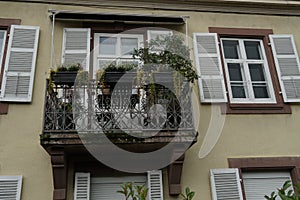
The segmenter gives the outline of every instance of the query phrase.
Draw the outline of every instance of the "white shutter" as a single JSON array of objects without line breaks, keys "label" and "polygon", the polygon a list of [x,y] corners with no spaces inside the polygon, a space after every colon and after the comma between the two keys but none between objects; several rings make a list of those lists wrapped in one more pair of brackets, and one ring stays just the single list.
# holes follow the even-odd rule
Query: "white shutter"
[{"label": "white shutter", "polygon": [[36,63],[36,59],[38,43],[39,31],[39,27],[33,26],[26,26],[12,25],[10,35],[8,46],[7,56],[6,57],[4,74],[1,91],[0,100],[3,101],[26,102],[31,102],[32,98],[32,92],[33,88],[35,67]]},{"label": "white shutter", "polygon": [[163,200],[163,192],[162,175],[162,171],[160,170],[155,170],[153,171],[149,171],[148,174],[148,184],[149,192],[148,190],[149,198],[151,200]]},{"label": "white shutter", "polygon": [[288,180],[291,180],[290,173],[291,172],[285,171],[281,171],[277,172],[243,172],[243,180],[246,198],[248,200],[263,200],[265,195],[270,195],[272,192],[277,190],[277,188],[281,188],[284,182]]},{"label": "white shutter", "polygon": [[146,177],[145,175],[143,176],[132,176],[112,177],[92,177],[91,180],[91,195],[90,193],[91,200],[106,200],[110,199],[115,200],[124,199],[124,198],[123,194],[118,193],[117,191],[122,190],[121,186],[125,183],[132,182],[136,185],[145,185],[146,188]]},{"label": "white shutter", "polygon": [[218,38],[216,33],[194,33],[194,47],[195,59],[197,67],[198,74],[200,77],[198,80],[200,92],[201,100],[203,102],[227,102],[225,85],[222,71],[222,67],[219,47],[218,42]]},{"label": "white shutter", "polygon": [[242,200],[242,193],[238,169],[211,169],[210,172],[211,187],[213,200]]},{"label": "white shutter", "polygon": [[20,200],[21,194],[22,180],[22,176],[0,176],[0,199],[7,200]]},{"label": "white shutter", "polygon": [[90,42],[90,29],[88,28],[65,28],[63,33],[64,33],[63,37],[62,64],[75,64],[80,63],[83,68],[87,70],[89,69],[89,64]]},{"label": "white shutter", "polygon": [[75,179],[74,196],[74,200],[90,200],[90,173],[76,173],[75,175]]},{"label": "white shutter", "polygon": [[300,102],[300,66],[299,59],[296,48],[294,40],[292,35],[270,35],[270,40],[273,54],[278,75],[284,100],[286,102]]}]

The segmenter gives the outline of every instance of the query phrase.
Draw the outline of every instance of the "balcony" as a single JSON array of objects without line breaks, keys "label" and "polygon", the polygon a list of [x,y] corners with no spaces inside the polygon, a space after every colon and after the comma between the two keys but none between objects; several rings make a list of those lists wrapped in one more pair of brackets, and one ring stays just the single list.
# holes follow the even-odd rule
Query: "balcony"
[{"label": "balcony", "polygon": [[94,80],[89,81],[84,84],[60,81],[51,83],[47,82],[47,87],[44,108],[43,134],[41,136],[41,144],[45,147],[56,145],[81,145],[82,141],[78,134],[86,136],[101,134],[117,144],[146,144],[176,142],[195,142],[196,134],[194,127],[191,100],[190,83],[183,81],[178,87],[174,86],[172,78],[157,79],[155,84],[150,83],[143,85],[138,85],[132,81],[130,73],[126,73],[126,77],[119,80],[114,76],[106,80],[105,87]]}]

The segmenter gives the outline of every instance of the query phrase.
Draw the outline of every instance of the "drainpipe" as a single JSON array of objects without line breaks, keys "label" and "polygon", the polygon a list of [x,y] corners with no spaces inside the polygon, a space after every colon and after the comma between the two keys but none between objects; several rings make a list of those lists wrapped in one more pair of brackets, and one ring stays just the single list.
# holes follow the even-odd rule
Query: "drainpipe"
[{"label": "drainpipe", "polygon": [[188,19],[191,17],[187,16],[182,16],[185,22],[185,41],[187,47],[188,45]]},{"label": "drainpipe", "polygon": [[[50,65],[51,69],[53,69],[53,65],[54,49],[54,39],[55,23],[55,15],[59,13],[56,11],[50,11],[51,13],[50,17],[52,22],[52,27],[51,32],[52,30],[51,37],[51,52]],[[54,66],[56,69],[56,62],[54,62]]]}]

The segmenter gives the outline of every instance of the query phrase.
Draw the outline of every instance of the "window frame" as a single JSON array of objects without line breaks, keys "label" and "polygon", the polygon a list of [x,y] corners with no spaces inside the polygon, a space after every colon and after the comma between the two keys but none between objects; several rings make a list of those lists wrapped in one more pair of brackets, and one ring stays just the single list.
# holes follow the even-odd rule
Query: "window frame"
[{"label": "window frame", "polygon": [[0,28],[0,32],[4,32],[3,40],[2,47],[0,45],[0,63],[2,67],[2,65],[4,56],[6,43],[7,35],[7,30],[1,29]]},{"label": "window frame", "polygon": [[[266,170],[264,171],[279,170],[285,170],[290,171],[290,175],[292,180],[292,183],[295,184],[299,182],[300,180],[300,174],[298,173],[300,170],[300,157],[258,157],[254,158],[228,158],[229,169],[230,168],[238,168],[241,180],[243,180],[243,171],[259,171]],[[244,186],[243,181],[241,183],[243,198],[246,199]],[[274,190],[276,189],[275,187]]]},{"label": "window frame", "polygon": [[[264,47],[262,40],[258,39],[236,38],[231,38],[221,37],[221,50],[224,51],[224,46],[223,41],[237,41],[239,45],[240,58],[236,59],[231,59],[225,58],[225,52],[222,58],[225,66],[226,78],[228,87],[229,99],[230,103],[276,103],[275,98],[273,86],[268,65],[265,52]],[[268,91],[269,98],[255,98],[254,94],[253,85],[253,81],[251,81],[251,76],[249,72],[249,64],[262,64],[264,69],[264,76],[266,84],[266,87]],[[243,82],[246,81],[245,85],[246,91],[245,89],[246,98],[234,98],[233,93],[231,87],[232,86],[229,73],[228,63],[234,63],[241,64],[244,69],[242,75],[244,75]],[[260,46],[261,54],[262,57],[261,60],[247,59],[246,52],[246,48],[244,44],[245,41],[252,41],[259,42]],[[248,97],[246,96],[248,92]]]},{"label": "window frame", "polygon": [[[8,43],[8,38],[10,33],[10,29],[11,25],[20,25],[22,20],[18,19],[0,18],[0,29],[5,30],[6,30],[6,35],[3,52],[2,56],[2,60],[0,63],[0,89],[2,85],[2,81],[4,73],[5,59],[7,51]],[[8,113],[9,103],[5,102],[0,102],[0,115],[2,114],[6,114]]]},{"label": "window frame", "polygon": [[[121,39],[124,38],[130,38],[137,39],[138,41],[138,49],[142,47],[143,47],[144,38],[144,34],[127,34],[107,33],[101,33],[95,32],[93,35],[93,44],[95,49],[94,52],[93,72],[93,74],[96,74],[96,71],[100,68],[98,63],[101,59],[106,60],[110,60],[119,62],[123,60],[130,61],[134,61],[134,60],[131,55],[122,55],[121,43]],[[115,38],[117,39],[116,46],[116,50],[115,55],[101,55],[100,52],[100,37],[110,37]]]},{"label": "window frame", "polygon": [[[291,108],[289,104],[284,103],[279,84],[279,80],[276,72],[275,63],[270,45],[269,35],[273,34],[273,29],[260,29],[238,28],[209,27],[209,33],[217,33],[218,37],[219,44],[219,48],[221,56],[223,58],[223,50],[221,46],[221,38],[234,38],[257,39],[262,40],[263,45],[266,56],[266,61],[268,64],[270,74],[274,91],[275,99],[275,103],[248,103],[235,103],[230,101],[229,92],[227,92],[227,98],[229,101],[225,104],[221,104],[221,112],[224,114],[291,114]],[[221,58],[222,66],[223,74],[226,74],[225,70],[225,66],[224,59]],[[224,75],[226,91],[229,91],[227,77]]]},{"label": "window frame", "polygon": [[19,175],[15,176],[0,176],[0,182],[3,181],[17,181],[16,190],[16,199],[14,200],[19,200],[21,199],[22,185],[22,181],[23,177],[22,175]]}]

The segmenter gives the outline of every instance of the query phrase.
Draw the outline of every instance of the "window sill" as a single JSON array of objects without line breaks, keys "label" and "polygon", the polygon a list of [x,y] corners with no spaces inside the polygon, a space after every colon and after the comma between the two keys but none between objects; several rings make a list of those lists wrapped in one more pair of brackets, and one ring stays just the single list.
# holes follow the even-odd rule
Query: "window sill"
[{"label": "window sill", "polygon": [[238,104],[228,103],[226,104],[221,106],[221,110],[222,114],[290,114],[292,113],[290,105],[282,103],[272,104]]}]

